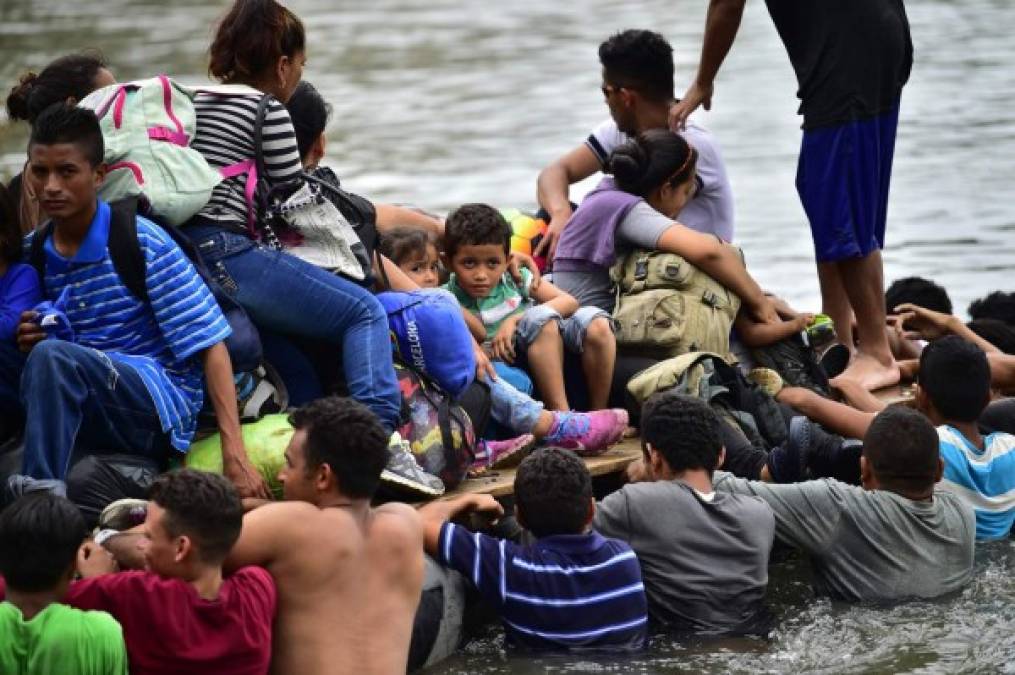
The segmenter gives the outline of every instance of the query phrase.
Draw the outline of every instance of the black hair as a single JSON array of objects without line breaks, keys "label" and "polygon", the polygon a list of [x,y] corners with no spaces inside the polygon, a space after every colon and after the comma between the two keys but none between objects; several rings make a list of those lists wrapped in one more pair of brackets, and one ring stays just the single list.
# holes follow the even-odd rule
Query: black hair
[{"label": "black hair", "polygon": [[305,51],[305,29],[300,19],[291,11],[274,0],[235,0],[233,6],[220,22],[210,49],[209,74],[223,82],[252,83],[268,74],[282,56],[293,57]]},{"label": "black hair", "polygon": [[19,222],[15,210],[14,201],[6,187],[0,184],[0,260],[9,265],[19,261],[22,256],[22,235]]},{"label": "black hair", "polygon": [[375,414],[361,404],[349,398],[330,396],[311,402],[290,414],[289,421],[295,429],[307,431],[304,451],[309,472],[326,463],[334,473],[341,494],[354,498],[372,498],[380,483],[380,476],[389,458],[388,443],[390,434],[386,432]]},{"label": "black hair", "polygon": [[76,103],[96,89],[95,81],[100,70],[109,67],[100,52],[94,51],[84,51],[63,56],[50,63],[39,74],[29,71],[21,77],[18,84],[11,89],[6,101],[8,116],[13,120],[23,120],[33,124],[43,110],[56,103],[62,103],[72,98]]},{"label": "black hair", "polygon": [[607,161],[607,169],[613,176],[618,188],[631,194],[646,197],[654,190],[666,183],[675,186],[682,184],[695,175],[697,151],[678,134],[665,129],[655,129],[644,132],[615,149]]},{"label": "black hair", "polygon": [[323,98],[315,87],[307,81],[301,81],[290,98],[285,105],[290,115],[294,127],[301,161],[305,159],[311,148],[326,128],[332,111],[331,107]]},{"label": "black hair", "polygon": [[604,69],[606,84],[632,89],[653,100],[668,102],[674,98],[674,69],[672,48],[662,35],[653,31],[632,29],[616,33],[599,46],[599,59]]},{"label": "black hair", "polygon": [[925,415],[905,405],[893,405],[880,412],[873,420],[864,438],[862,452],[882,487],[905,492],[920,492],[931,489],[937,480],[939,465],[939,439],[936,429]]},{"label": "black hair", "polygon": [[76,561],[78,549],[87,534],[85,522],[78,508],[66,498],[47,492],[37,492],[24,495],[0,513],[0,572],[11,589],[27,592],[39,592],[53,589]]},{"label": "black hair", "polygon": [[171,471],[160,475],[151,486],[149,499],[165,511],[164,525],[171,537],[186,535],[194,541],[200,558],[208,564],[218,564],[225,560],[240,534],[242,526],[243,509],[240,497],[231,483],[221,475],[184,468]]},{"label": "black hair", "polygon": [[915,276],[895,280],[885,292],[886,306],[889,314],[894,312],[895,307],[905,303],[910,303],[931,310],[951,315],[953,308],[952,303],[945,289],[931,280]]},{"label": "black hair", "polygon": [[98,120],[93,110],[59,103],[51,106],[41,113],[32,126],[29,142],[29,152],[34,145],[49,145],[69,143],[78,145],[93,168],[102,163],[104,152],[104,142]]},{"label": "black hair", "polygon": [[988,318],[997,319],[1011,326],[1015,326],[1015,293],[1010,293],[999,291],[994,291],[983,298],[973,301],[968,308],[968,313],[972,319],[979,319]]},{"label": "black hair", "polygon": [[973,319],[966,324],[970,330],[996,347],[1006,354],[1015,354],[1015,328],[998,319],[987,318]]},{"label": "black hair", "polygon": [[655,394],[644,403],[641,416],[641,436],[643,444],[649,444],[663,456],[672,471],[677,472],[693,469],[704,469],[711,475],[717,465],[723,444],[720,432],[720,420],[708,404],[700,399],[669,391]]},{"label": "black hair", "polygon": [[512,229],[510,225],[498,210],[486,204],[470,203],[461,206],[449,215],[446,221],[443,243],[446,256],[453,257],[462,245],[478,245],[497,244],[503,246],[505,254],[509,254]]},{"label": "black hair", "polygon": [[928,344],[921,353],[919,367],[918,381],[936,410],[948,421],[975,422],[989,402],[991,380],[989,363],[985,354],[980,347],[957,336],[949,335]]},{"label": "black hair", "polygon": [[581,534],[588,520],[590,504],[593,495],[591,477],[583,461],[571,451],[558,448],[540,448],[522,461],[517,470],[514,482],[514,494],[519,513],[525,527],[537,537],[566,534]]},{"label": "black hair", "polygon": [[429,232],[420,228],[408,227],[397,227],[383,234],[378,247],[380,253],[393,261],[396,265],[400,265],[412,258],[426,255],[428,245],[436,246],[436,241],[433,235]]}]

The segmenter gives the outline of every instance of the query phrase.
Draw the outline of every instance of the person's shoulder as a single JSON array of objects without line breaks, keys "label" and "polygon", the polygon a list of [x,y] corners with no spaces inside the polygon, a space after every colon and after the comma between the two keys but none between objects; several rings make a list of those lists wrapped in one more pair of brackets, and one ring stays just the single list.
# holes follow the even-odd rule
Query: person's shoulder
[{"label": "person's shoulder", "polygon": [[372,513],[371,538],[386,538],[390,537],[394,540],[402,540],[422,535],[422,521],[417,511],[406,504],[395,502],[391,502],[375,508]]},{"label": "person's shoulder", "polygon": [[242,567],[226,577],[222,582],[230,591],[248,599],[252,599],[259,603],[274,606],[277,592],[275,580],[269,572],[262,567],[253,565]]},{"label": "person's shoulder", "polygon": [[1005,457],[1015,457],[1015,435],[1003,432],[996,432],[989,435],[984,439],[985,445],[985,461],[991,461]]},{"label": "person's shoulder", "polygon": [[[122,629],[120,623],[108,612],[101,610],[84,610],[60,603],[54,603],[45,610],[49,621],[59,625],[59,629],[63,631],[72,631],[79,634],[84,634],[96,639],[122,639]],[[47,630],[51,629],[47,625]]]},{"label": "person's shoulder", "polygon": [[601,164],[605,163],[611,153],[619,146],[629,140],[629,136],[620,131],[612,117],[608,117],[597,125],[586,138],[585,145],[594,153]]},{"label": "person's shoulder", "polygon": [[40,283],[37,272],[30,264],[22,262],[16,262],[9,266],[4,276],[8,278],[11,283],[18,283],[22,284],[34,282],[37,286]]}]

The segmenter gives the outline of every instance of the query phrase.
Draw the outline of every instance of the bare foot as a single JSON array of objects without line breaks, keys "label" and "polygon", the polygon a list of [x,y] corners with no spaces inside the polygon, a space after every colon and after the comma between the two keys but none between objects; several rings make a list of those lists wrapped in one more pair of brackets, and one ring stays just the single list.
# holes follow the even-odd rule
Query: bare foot
[{"label": "bare foot", "polygon": [[897,384],[900,380],[900,369],[893,359],[889,364],[883,363],[874,357],[863,353],[858,353],[843,373],[830,381],[831,386],[839,388],[837,383],[842,380],[849,380],[858,384],[868,391],[872,391]]}]

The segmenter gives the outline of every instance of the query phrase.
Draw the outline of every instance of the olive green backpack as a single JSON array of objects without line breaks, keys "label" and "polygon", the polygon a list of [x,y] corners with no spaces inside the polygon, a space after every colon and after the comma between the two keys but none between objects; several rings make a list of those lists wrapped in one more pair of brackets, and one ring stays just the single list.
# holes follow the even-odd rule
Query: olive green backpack
[{"label": "olive green backpack", "polygon": [[617,287],[617,300],[613,317],[618,325],[616,340],[621,351],[660,358],[666,358],[690,352],[705,351],[719,354],[728,359],[730,351],[729,338],[732,323],[740,306],[740,299],[732,292],[678,255],[656,251],[634,250],[611,267],[611,278]]}]

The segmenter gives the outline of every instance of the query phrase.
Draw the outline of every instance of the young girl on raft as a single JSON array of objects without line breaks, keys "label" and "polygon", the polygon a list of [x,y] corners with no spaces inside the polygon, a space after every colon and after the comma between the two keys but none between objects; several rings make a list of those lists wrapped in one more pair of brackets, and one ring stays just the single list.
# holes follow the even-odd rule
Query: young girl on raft
[{"label": "young girl on raft", "polygon": [[[606,450],[610,444],[619,440],[627,426],[627,413],[622,410],[600,410],[591,412],[547,411],[542,403],[517,390],[501,378],[485,379],[490,388],[492,403],[491,418],[518,438],[502,441],[485,441],[486,449],[478,455],[472,471],[479,472],[486,468],[503,468],[517,463],[536,442],[572,449],[581,454],[596,455]],[[398,267],[423,288],[436,288],[439,283],[439,261],[436,240],[426,232],[408,228],[398,228],[385,234],[380,245],[380,252],[390,258]]]}]

